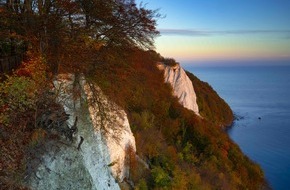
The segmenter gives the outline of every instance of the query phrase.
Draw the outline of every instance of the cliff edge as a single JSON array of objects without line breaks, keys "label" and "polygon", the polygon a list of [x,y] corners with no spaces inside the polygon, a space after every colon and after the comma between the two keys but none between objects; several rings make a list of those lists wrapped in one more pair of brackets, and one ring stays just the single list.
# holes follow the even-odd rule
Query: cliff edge
[{"label": "cliff edge", "polygon": [[193,111],[195,114],[200,116],[199,112],[199,108],[197,102],[197,98],[193,85],[191,81],[186,74],[182,67],[178,64],[171,66],[166,65],[161,62],[158,62],[157,65],[158,69],[164,71],[164,81],[172,86],[173,90],[173,94],[178,98],[180,104],[184,106],[186,108]]},{"label": "cliff edge", "polygon": [[[101,91],[99,87],[86,81],[83,77],[77,77],[71,74],[60,74],[54,82],[55,90],[58,94],[57,101],[63,106],[66,113],[70,115],[66,123],[70,127],[74,125],[76,118],[78,118],[77,127],[78,132],[75,135],[74,140],[71,144],[64,139],[63,140],[54,142],[50,141],[45,146],[45,153],[39,158],[34,159],[38,164],[33,173],[29,178],[28,186],[34,189],[108,189],[120,189],[118,182],[122,182],[124,179],[129,177],[129,167],[126,163],[128,151],[136,152],[135,139],[130,128],[126,113],[115,104],[107,99]],[[79,93],[79,97],[74,95]]]}]

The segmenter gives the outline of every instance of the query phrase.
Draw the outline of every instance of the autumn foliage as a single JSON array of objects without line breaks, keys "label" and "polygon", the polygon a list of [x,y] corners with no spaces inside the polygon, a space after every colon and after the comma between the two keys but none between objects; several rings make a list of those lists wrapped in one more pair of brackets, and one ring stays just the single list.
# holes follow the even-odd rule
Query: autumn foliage
[{"label": "autumn foliage", "polygon": [[156,28],[156,20],[162,16],[155,10],[147,9],[144,4],[137,5],[134,0],[97,0],[93,1],[89,0],[80,0],[76,1],[66,0],[55,1],[51,0],[40,1],[36,0],[27,0],[25,1],[0,1],[0,35],[0,56],[5,55],[13,55],[18,54],[17,51],[22,53],[28,49],[39,54],[46,58],[47,63],[52,71],[57,72],[65,70],[72,72],[84,72],[90,70],[97,63],[99,63],[99,56],[113,47],[117,47],[121,50],[127,47],[138,47],[142,49],[149,49],[153,47],[154,43],[154,39],[159,33]]},{"label": "autumn foliage", "polygon": [[26,155],[30,149],[43,141],[47,135],[46,131],[37,127],[37,118],[43,110],[53,108],[54,100],[49,94],[51,80],[50,71],[55,72],[84,73],[87,81],[92,81],[98,84],[107,96],[125,110],[129,118],[130,125],[136,140],[137,151],[135,155],[131,147],[127,149],[127,163],[130,169],[130,179],[136,189],[257,189],[263,188],[264,175],[260,167],[246,157],[236,144],[232,142],[221,127],[229,125],[233,119],[233,114],[229,107],[209,85],[199,80],[192,73],[187,73],[192,81],[196,91],[201,117],[182,107],[178,102],[177,98],[172,96],[172,89],[169,84],[164,84],[163,73],[155,67],[157,62],[165,62],[170,65],[176,65],[175,59],[166,59],[150,49],[154,44],[154,39],[159,33],[156,28],[156,21],[160,16],[157,11],[147,9],[142,3],[139,7],[134,0],[110,0],[106,1],[98,0],[94,1],[86,0],[73,1],[67,0],[56,1],[48,0],[44,1],[29,0],[25,1],[6,1],[0,5],[0,56],[9,56],[29,51],[33,53],[28,58],[23,65],[11,75],[7,76],[0,85],[0,187],[7,189],[21,189],[23,180],[25,176],[25,163],[30,157]]},{"label": "autumn foliage", "polygon": [[6,189],[14,189],[21,188],[22,180],[25,174],[25,165],[27,157],[26,156],[29,147],[38,143],[44,138],[46,132],[41,129],[36,129],[36,125],[37,111],[43,106],[44,100],[43,102],[44,95],[48,90],[44,87],[47,86],[46,70],[46,66],[41,57],[31,56],[22,66],[11,75],[6,78],[0,85],[0,145],[1,149],[0,164],[0,187]]},{"label": "autumn foliage", "polygon": [[188,76],[191,80],[194,85],[197,96],[197,101],[199,108],[200,113],[203,117],[207,118],[215,124],[221,126],[227,126],[231,125],[232,122],[234,117],[232,112],[228,104],[222,99],[218,96],[218,95],[209,84],[200,80],[190,72],[186,72]]},{"label": "autumn foliage", "polygon": [[[132,177],[137,188],[145,186],[150,189],[259,189],[263,183],[263,173],[259,167],[244,156],[238,146],[231,141],[221,127],[229,124],[233,118],[232,113],[229,107],[216,93],[209,85],[200,81],[193,75],[188,73],[192,80],[200,100],[199,104],[202,108],[201,113],[203,118],[196,116],[193,112],[182,107],[178,102],[176,98],[172,96],[172,91],[171,87],[163,83],[163,73],[156,68],[156,63],[165,59],[153,51],[143,51],[135,49],[131,49],[129,55],[113,59],[107,54],[108,57],[103,57],[105,64],[98,66],[96,72],[91,76],[91,80],[99,81],[99,85],[107,95],[125,109],[129,117],[131,127],[134,133],[137,145],[137,155],[145,161],[148,165],[149,169],[142,170],[135,165],[132,169],[132,175],[136,169],[136,173],[140,175]],[[211,109],[215,103],[215,108]]]}]

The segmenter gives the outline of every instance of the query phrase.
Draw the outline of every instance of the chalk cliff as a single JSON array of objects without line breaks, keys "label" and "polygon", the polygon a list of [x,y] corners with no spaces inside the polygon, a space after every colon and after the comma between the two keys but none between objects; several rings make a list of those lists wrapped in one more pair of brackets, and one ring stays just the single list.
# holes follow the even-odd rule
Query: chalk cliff
[{"label": "chalk cliff", "polygon": [[[33,189],[114,189],[120,189],[117,181],[121,182],[126,177],[128,178],[129,167],[126,164],[126,152],[130,146],[130,151],[136,151],[135,140],[130,128],[126,113],[120,108],[106,98],[97,85],[88,83],[83,77],[78,77],[68,74],[63,74],[58,76],[54,82],[55,90],[58,95],[58,102],[62,104],[67,114],[71,115],[67,122],[69,126],[73,125],[76,115],[78,119],[77,125],[78,131],[76,134],[75,140],[72,144],[66,143],[50,143],[47,147],[46,153],[42,157],[39,162],[34,175],[29,178],[29,186]],[[84,139],[79,151],[77,148],[81,137]]]},{"label": "chalk cliff", "polygon": [[199,115],[199,109],[196,100],[197,99],[192,82],[191,81],[186,74],[182,67],[178,64],[171,66],[166,65],[160,62],[157,65],[158,69],[164,71],[164,78],[165,82],[170,84],[171,85],[173,89],[173,93],[178,99],[180,104],[184,106],[186,108],[190,110],[194,111],[195,114]]}]

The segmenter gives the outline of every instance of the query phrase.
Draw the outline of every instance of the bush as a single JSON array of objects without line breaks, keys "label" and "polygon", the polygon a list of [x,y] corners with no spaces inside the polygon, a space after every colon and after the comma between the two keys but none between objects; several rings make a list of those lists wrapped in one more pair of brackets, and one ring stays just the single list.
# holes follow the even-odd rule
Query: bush
[{"label": "bush", "polygon": [[148,190],[147,184],[145,180],[143,179],[141,179],[137,185],[136,184],[135,190]]},{"label": "bush", "polygon": [[0,101],[0,107],[2,108],[2,112],[0,113],[0,117],[2,120],[3,124],[7,124],[11,122],[14,117],[14,116],[22,114],[34,108],[35,108],[36,103],[35,92],[36,91],[35,86],[35,82],[32,80],[28,78],[24,77],[13,76],[9,76],[5,82],[0,84],[0,92],[1,96]]},{"label": "bush", "polygon": [[165,65],[171,66],[175,66],[176,65],[180,63],[176,62],[176,60],[172,58],[163,58],[162,61]]},{"label": "bush", "polygon": [[160,167],[158,166],[156,167],[151,170],[152,176],[156,186],[159,187],[165,187],[169,186],[171,181],[169,175]]},{"label": "bush", "polygon": [[135,125],[136,125],[142,129],[146,129],[145,130],[150,128],[154,126],[154,120],[155,116],[150,112],[145,110],[146,111],[141,112],[141,114],[137,113],[136,112],[132,113],[132,120],[133,120]]},{"label": "bush", "polygon": [[4,82],[0,84],[0,123],[7,125],[12,124],[17,118],[18,122],[22,118],[26,118],[29,113],[36,110],[36,104],[41,95],[45,90],[46,82],[47,84],[46,75],[46,67],[41,58],[35,58],[23,64],[23,67],[15,71],[11,76],[7,76],[7,78]]}]

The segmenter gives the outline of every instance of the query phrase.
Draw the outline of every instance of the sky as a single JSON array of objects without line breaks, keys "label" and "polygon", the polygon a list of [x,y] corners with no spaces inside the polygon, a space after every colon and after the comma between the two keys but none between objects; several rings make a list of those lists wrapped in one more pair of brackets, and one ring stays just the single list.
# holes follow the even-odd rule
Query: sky
[{"label": "sky", "polygon": [[207,62],[214,61],[218,62],[227,61],[253,61],[257,60],[262,61],[290,60],[290,0],[141,0],[135,0],[138,4],[142,2],[149,9],[157,9],[165,17],[158,20],[158,24],[157,28],[161,34],[155,41],[156,51],[165,57],[170,57],[175,59],[180,62],[190,63],[191,62]]}]

